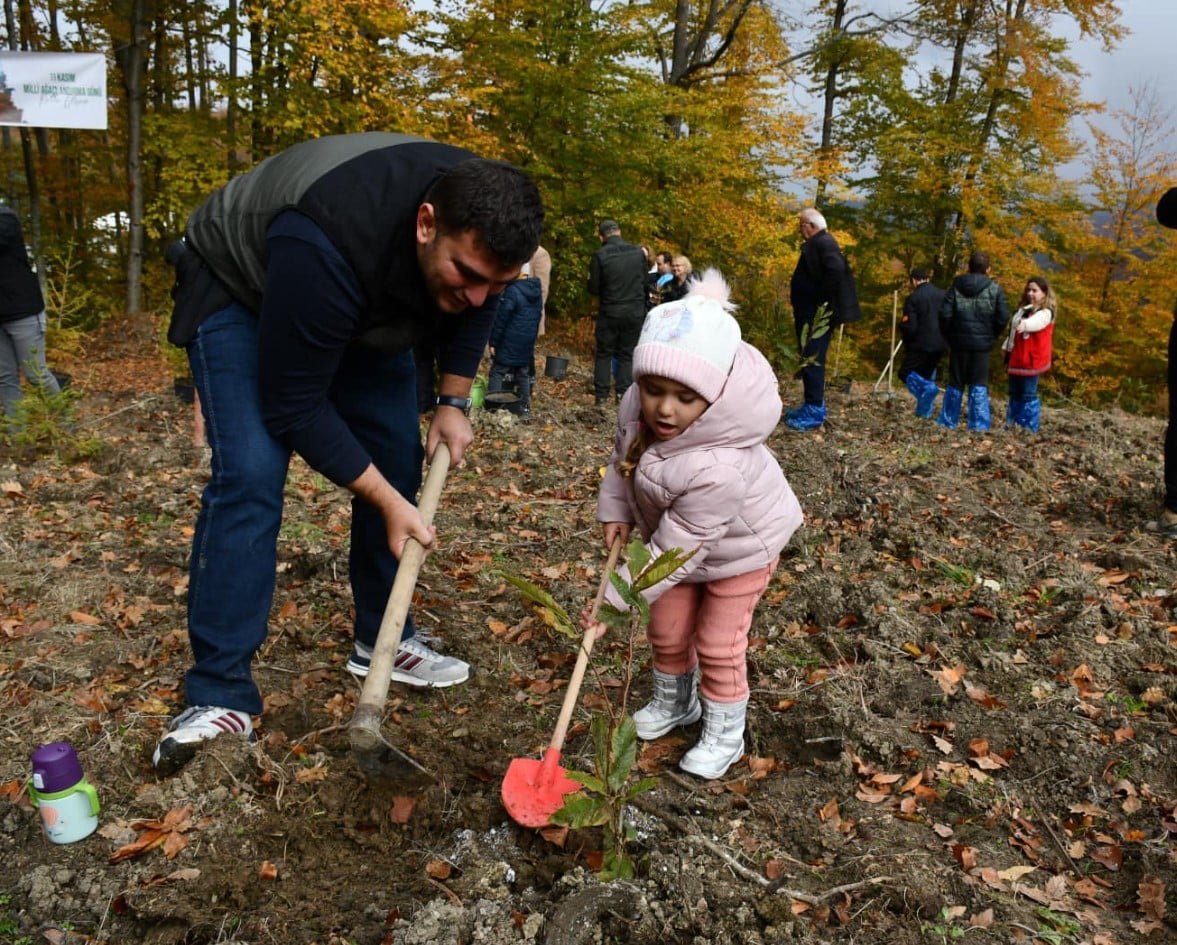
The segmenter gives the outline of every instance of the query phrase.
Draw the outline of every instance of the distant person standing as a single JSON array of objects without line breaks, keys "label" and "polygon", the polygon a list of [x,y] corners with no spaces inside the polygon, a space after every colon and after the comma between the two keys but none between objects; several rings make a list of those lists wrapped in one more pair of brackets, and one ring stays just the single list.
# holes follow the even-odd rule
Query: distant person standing
[{"label": "distant person standing", "polygon": [[[623,240],[619,224],[612,220],[603,220],[598,229],[601,245],[590,261],[587,291],[599,299],[594,370],[594,392],[597,405],[604,405],[608,400],[612,381],[615,385],[616,398],[620,399],[632,382],[632,354],[641,330],[646,310],[646,289],[647,261],[642,249]],[[612,378],[614,358],[617,362],[616,379]]]},{"label": "distant person standing", "polygon": [[[1167,537],[1177,538],[1177,310],[1176,308],[1168,342],[1167,382],[1169,415],[1164,440],[1164,495],[1162,513],[1152,527]],[[1168,228],[1177,228],[1177,187],[1168,189],[1157,204],[1156,216],[1159,223]]]},{"label": "distant person standing", "polygon": [[[541,308],[539,325],[537,335],[542,337],[546,332],[546,303],[549,295],[552,265],[550,253],[541,245],[533,255],[527,267],[531,275],[539,280],[541,289]],[[530,377],[530,393],[533,397],[538,387],[536,366],[533,360]]]},{"label": "distant person standing", "polygon": [[986,252],[974,251],[970,256],[967,273],[957,277],[945,295],[940,312],[941,328],[949,344],[949,380],[937,424],[954,429],[960,420],[964,390],[968,388],[967,425],[969,430],[984,431],[989,429],[991,419],[988,386],[990,352],[1009,321],[1010,315],[1004,291],[990,276],[990,258]]},{"label": "distant person standing", "polygon": [[688,290],[688,282],[693,270],[692,263],[686,255],[678,255],[673,257],[671,265],[671,279],[667,281],[661,295],[661,304],[671,301],[677,301],[686,297]]},{"label": "distant person standing", "polygon": [[932,418],[940,391],[936,381],[939,364],[948,347],[939,326],[939,313],[945,292],[929,282],[930,276],[926,269],[915,267],[910,272],[911,292],[904,303],[900,330],[904,347],[904,359],[897,375],[916,399],[915,416],[922,418]]},{"label": "distant person standing", "polygon": [[30,265],[19,216],[10,208],[0,205],[0,402],[5,416],[11,421],[22,398],[21,375],[48,394],[57,394],[60,390],[57,380],[49,370],[45,361],[47,320],[44,300],[37,277]]},{"label": "distant person standing", "polygon": [[647,309],[652,308],[669,300],[668,295],[670,284],[674,281],[673,266],[673,258],[670,253],[663,251],[656,254],[654,267],[647,274]]},{"label": "distant person standing", "polygon": [[1039,377],[1050,369],[1052,361],[1052,338],[1057,312],[1057,300],[1047,280],[1041,276],[1034,276],[1027,281],[1020,306],[1010,319],[1008,336],[1002,347],[1008,372],[1008,404],[1004,427],[1021,427],[1034,432],[1039,431],[1041,406],[1037,391]]},{"label": "distant person standing", "polygon": [[540,322],[538,334],[542,336],[546,331],[546,303],[549,295],[552,267],[550,253],[541,245],[533,255],[529,263],[530,274],[540,281],[542,302]]},{"label": "distant person standing", "polygon": [[513,385],[520,401],[518,414],[524,418],[530,415],[536,337],[540,324],[542,308],[542,287],[539,279],[525,272],[521,276],[503,289],[488,340],[492,361],[487,386],[487,394],[503,392]]},{"label": "distant person standing", "polygon": [[[848,264],[835,238],[829,233],[824,216],[817,209],[807,208],[799,214],[799,230],[803,242],[790,286],[790,301],[793,312],[800,362],[799,375],[803,383],[804,403],[785,412],[785,422],[792,430],[805,431],[820,428],[826,419],[824,399],[826,357],[834,328],[861,318],[854,280]],[[828,326],[816,318],[823,305],[829,310]]]}]

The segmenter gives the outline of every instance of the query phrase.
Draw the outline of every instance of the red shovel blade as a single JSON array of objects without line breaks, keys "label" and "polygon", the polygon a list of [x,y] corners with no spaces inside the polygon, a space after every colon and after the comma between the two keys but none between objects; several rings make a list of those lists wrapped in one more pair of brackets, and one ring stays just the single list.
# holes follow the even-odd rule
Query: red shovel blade
[{"label": "red shovel blade", "polygon": [[511,761],[502,784],[502,800],[509,815],[522,826],[537,828],[549,825],[553,814],[563,806],[565,796],[581,789],[580,783],[567,777],[564,769],[559,766],[560,751],[549,747],[542,760],[517,758]]}]

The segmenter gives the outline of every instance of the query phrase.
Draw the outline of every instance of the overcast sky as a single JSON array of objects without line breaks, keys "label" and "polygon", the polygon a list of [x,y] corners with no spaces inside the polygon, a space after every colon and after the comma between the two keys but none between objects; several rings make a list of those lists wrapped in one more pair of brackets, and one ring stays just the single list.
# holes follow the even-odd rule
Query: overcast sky
[{"label": "overcast sky", "polygon": [[[1120,134],[1120,127],[1110,113],[1118,109],[1131,111],[1133,90],[1151,83],[1162,109],[1168,112],[1175,134],[1169,142],[1177,150],[1177,58],[1172,51],[1177,42],[1177,0],[1119,0],[1120,22],[1129,32],[1112,53],[1105,52],[1097,41],[1080,39],[1070,19],[1061,17],[1056,20],[1062,35],[1072,41],[1071,57],[1086,75],[1082,83],[1086,100],[1104,103],[1107,110],[1103,115],[1078,119],[1073,130],[1080,140],[1087,138],[1087,119],[1113,134]],[[909,0],[860,0],[854,5],[857,12],[874,11],[884,15],[893,14],[910,6]],[[811,0],[777,0],[780,7],[800,24],[812,25]],[[799,86],[792,86],[791,94],[797,106],[815,111],[820,107],[817,99]],[[1063,170],[1064,176],[1082,175],[1084,165],[1081,159]],[[807,31],[803,26],[800,34],[794,34],[794,42]]]},{"label": "overcast sky", "polygon": [[1106,53],[1093,41],[1078,41],[1074,48],[1074,59],[1089,74],[1083,84],[1088,98],[1106,103],[1109,110],[1131,108],[1130,88],[1152,83],[1163,106],[1177,115],[1177,69],[1173,49],[1177,36],[1177,2],[1173,0],[1120,0],[1121,23],[1132,31],[1112,53]]}]

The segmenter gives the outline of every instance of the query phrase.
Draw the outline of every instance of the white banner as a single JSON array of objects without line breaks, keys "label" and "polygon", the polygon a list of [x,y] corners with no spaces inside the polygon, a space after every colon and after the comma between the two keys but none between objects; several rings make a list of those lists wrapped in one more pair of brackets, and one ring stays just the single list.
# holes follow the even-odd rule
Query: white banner
[{"label": "white banner", "polygon": [[10,51],[0,49],[0,125],[89,129],[107,129],[106,63],[102,53],[62,53]]}]

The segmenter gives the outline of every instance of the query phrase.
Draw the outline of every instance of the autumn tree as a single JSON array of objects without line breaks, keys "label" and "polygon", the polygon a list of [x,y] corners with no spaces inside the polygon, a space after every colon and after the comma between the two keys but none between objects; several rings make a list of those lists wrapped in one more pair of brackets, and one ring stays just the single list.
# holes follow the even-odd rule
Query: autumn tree
[{"label": "autumn tree", "polygon": [[1056,270],[1051,276],[1060,299],[1060,319],[1054,342],[1059,352],[1056,383],[1071,397],[1089,401],[1113,396],[1127,406],[1154,408],[1160,404],[1155,392],[1163,382],[1168,332],[1177,295],[1177,238],[1155,222],[1155,207],[1160,195],[1177,181],[1172,109],[1162,106],[1154,86],[1133,89],[1130,108],[1114,112],[1115,130],[1089,125],[1094,145],[1087,162],[1087,187],[1080,202],[1057,229],[1049,233]]}]

